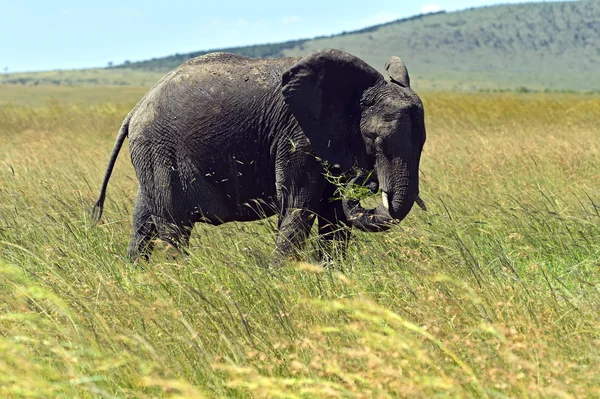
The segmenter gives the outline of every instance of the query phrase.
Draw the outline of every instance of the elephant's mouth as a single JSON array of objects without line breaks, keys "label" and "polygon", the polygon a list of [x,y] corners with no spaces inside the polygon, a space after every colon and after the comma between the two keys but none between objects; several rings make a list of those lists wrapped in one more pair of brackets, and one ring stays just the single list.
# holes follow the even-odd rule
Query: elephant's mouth
[{"label": "elephant's mouth", "polygon": [[[385,209],[389,211],[390,206],[389,203],[389,196],[387,192],[383,191],[382,192],[382,203]],[[425,203],[418,193],[417,194],[414,201],[423,211],[427,211],[427,207]]]},{"label": "elephant's mouth", "polygon": [[[376,175],[370,175],[362,181],[362,186],[368,189],[371,194],[375,195],[380,192],[380,188],[378,179]],[[384,208],[389,211],[390,207],[390,194],[382,189],[381,194],[382,203]],[[415,197],[414,201],[423,211],[427,211],[427,207],[425,203],[418,192]],[[353,184],[357,184],[359,178],[355,178],[350,181],[349,185]]]},{"label": "elephant's mouth", "polygon": [[[397,223],[404,218],[393,218],[390,213],[390,208],[393,198],[393,194],[382,189],[381,194],[382,204],[372,209],[368,209],[362,206],[360,199],[347,199],[343,200],[344,210],[349,221],[352,225],[363,231],[384,231],[389,229],[393,224]],[[372,194],[377,194],[379,191],[379,182],[375,176],[371,176],[366,180],[362,181],[362,186],[369,189]],[[427,208],[417,192],[413,201],[426,212]],[[349,181],[349,185],[358,183],[359,176]]]}]

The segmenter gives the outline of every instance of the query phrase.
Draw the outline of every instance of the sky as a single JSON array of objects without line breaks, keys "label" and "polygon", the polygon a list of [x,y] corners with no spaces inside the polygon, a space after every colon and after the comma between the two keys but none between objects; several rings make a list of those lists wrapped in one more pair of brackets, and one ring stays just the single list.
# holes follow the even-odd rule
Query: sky
[{"label": "sky", "polygon": [[[500,3],[493,0],[420,0],[415,1],[393,0],[362,1],[346,0],[260,0],[250,1],[228,0],[170,1],[138,0],[105,0],[90,2],[79,0],[0,0],[0,71],[13,72],[102,67],[109,63],[120,64],[126,60],[137,61],[179,53],[244,45],[268,43],[340,33],[419,14],[443,10],[452,11]],[[523,1],[505,0],[501,3],[515,3]]]}]

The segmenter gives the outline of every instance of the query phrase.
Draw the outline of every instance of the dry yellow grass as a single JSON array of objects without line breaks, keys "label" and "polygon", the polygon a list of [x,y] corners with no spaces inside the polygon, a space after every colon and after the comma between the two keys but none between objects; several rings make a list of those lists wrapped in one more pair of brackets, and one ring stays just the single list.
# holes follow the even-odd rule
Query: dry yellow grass
[{"label": "dry yellow grass", "polygon": [[195,227],[190,257],[172,259],[162,250],[149,263],[136,268],[124,262],[136,181],[128,158],[123,151],[110,185],[106,214],[100,227],[91,226],[89,216],[119,124],[139,96],[132,92],[116,103],[108,99],[92,102],[73,98],[41,106],[0,105],[0,397],[381,397],[597,397],[600,393],[600,207],[600,166],[599,97],[574,95],[424,94],[428,133],[422,165],[422,194],[431,211],[414,210],[402,224],[386,234],[358,234],[347,259],[327,268],[315,264],[310,244],[303,264],[290,263],[275,273],[265,269],[274,243],[273,221]]},{"label": "dry yellow grass", "polygon": [[45,86],[0,85],[0,105],[9,106],[45,106],[54,101],[62,103],[73,103],[81,105],[95,105],[108,102],[115,104],[134,102],[142,97],[153,83],[153,82],[146,86],[127,86],[123,87],[117,86],[53,86],[49,85]]}]

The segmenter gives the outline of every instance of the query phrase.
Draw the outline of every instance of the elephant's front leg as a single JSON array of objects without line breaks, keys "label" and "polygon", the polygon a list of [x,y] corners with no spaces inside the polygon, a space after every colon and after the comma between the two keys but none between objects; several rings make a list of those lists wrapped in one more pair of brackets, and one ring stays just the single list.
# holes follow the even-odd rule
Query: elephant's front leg
[{"label": "elephant's front leg", "polygon": [[307,239],[315,218],[315,212],[309,209],[295,208],[288,208],[280,215],[279,230],[276,242],[275,261],[276,265],[287,258],[299,258],[300,252],[303,248]]},{"label": "elephant's front leg", "polygon": [[328,185],[321,202],[318,219],[319,235],[319,248],[321,261],[328,262],[334,259],[342,259],[345,257],[348,244],[351,237],[351,226],[348,225],[344,212],[341,200],[335,197],[336,186],[332,185]]},{"label": "elephant's front leg", "polygon": [[283,160],[278,164],[285,165],[276,171],[276,181],[278,204],[280,210],[279,225],[279,230],[276,242],[276,248],[273,261],[276,264],[288,257],[297,257],[304,246],[319,209],[320,202],[325,188],[325,181],[322,175],[322,166],[312,157],[308,156],[296,157],[290,156],[290,158]]}]

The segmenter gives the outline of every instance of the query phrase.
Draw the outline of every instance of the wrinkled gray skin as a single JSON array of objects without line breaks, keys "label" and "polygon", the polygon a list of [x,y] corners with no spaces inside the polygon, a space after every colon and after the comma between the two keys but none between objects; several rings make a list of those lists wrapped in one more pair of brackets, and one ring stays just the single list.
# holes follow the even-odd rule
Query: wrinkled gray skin
[{"label": "wrinkled gray skin", "polygon": [[[129,137],[131,158],[139,183],[128,255],[132,260],[150,255],[152,237],[157,236],[176,247],[187,245],[194,222],[203,222],[217,225],[231,221],[251,221],[279,214],[276,258],[292,255],[305,241],[316,216],[323,247],[331,249],[333,243],[340,242],[343,253],[352,226],[367,231],[387,230],[392,222],[402,220],[409,212],[419,193],[418,169],[425,133],[423,107],[419,97],[411,90],[407,70],[399,57],[391,57],[386,66],[391,82],[359,58],[338,50],[324,50],[303,58],[256,59],[225,53],[214,53],[190,60],[161,79],[134,108],[123,123],[110,159],[99,199],[94,210],[96,219],[100,219],[109,178],[124,138]],[[374,171],[378,181],[369,182],[373,191],[382,190],[383,204],[372,210],[363,209],[357,201],[332,201],[336,188],[324,178],[324,172],[352,179],[349,171],[357,168],[365,172]]]}]

